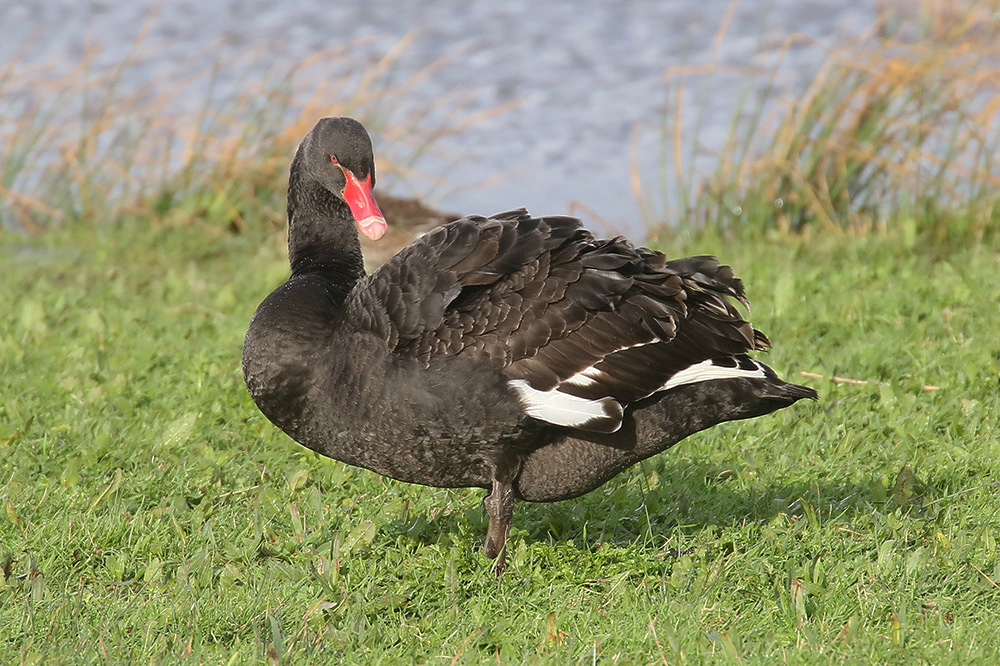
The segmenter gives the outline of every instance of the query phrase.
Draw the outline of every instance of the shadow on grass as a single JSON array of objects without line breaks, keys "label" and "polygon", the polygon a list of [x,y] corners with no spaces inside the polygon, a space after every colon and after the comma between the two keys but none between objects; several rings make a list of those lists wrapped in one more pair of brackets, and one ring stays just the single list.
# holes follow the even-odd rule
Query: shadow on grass
[{"label": "shadow on grass", "polygon": [[[688,461],[652,461],[625,473],[622,477],[583,497],[559,502],[534,504],[520,501],[516,506],[513,527],[529,543],[551,541],[593,545],[598,542],[622,545],[646,542],[651,549],[660,549],[663,539],[679,528],[687,532],[696,532],[708,527],[724,527],[746,523],[765,523],[781,513],[794,519],[811,516],[819,520],[855,515],[867,515],[879,505],[894,508],[901,502],[915,507],[926,494],[924,486],[914,479],[899,497],[877,481],[861,482],[817,474],[815,479],[760,487],[740,486],[733,470],[715,465]],[[486,532],[487,520],[480,504],[476,501],[465,510],[431,516],[425,511],[395,520],[384,527],[387,533],[403,536],[421,544],[433,543],[448,533],[458,540],[473,538],[481,541]],[[629,474],[642,477],[640,484],[626,481]],[[655,488],[650,487],[648,479],[655,474],[658,479]]]}]

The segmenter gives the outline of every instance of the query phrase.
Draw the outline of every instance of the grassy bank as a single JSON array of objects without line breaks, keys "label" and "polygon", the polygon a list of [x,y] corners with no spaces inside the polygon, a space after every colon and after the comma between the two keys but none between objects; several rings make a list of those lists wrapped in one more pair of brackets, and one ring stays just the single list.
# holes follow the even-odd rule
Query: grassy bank
[{"label": "grassy bank", "polygon": [[[818,387],[822,401],[700,434],[578,501],[518,508],[509,572],[498,582],[477,550],[485,528],[479,493],[407,486],[318,457],[293,444],[262,419],[242,387],[238,365],[242,332],[256,303],[286,274],[283,248],[273,235],[108,226],[3,240],[0,365],[6,383],[0,408],[0,504],[0,648],[3,663],[393,663],[400,659],[441,663],[703,663],[724,657],[745,662],[990,663],[1000,641],[997,491],[1000,487],[999,288],[1000,253],[984,245],[939,256],[932,249],[892,237],[829,241],[765,237],[724,243],[708,238],[673,242],[670,253],[717,251],[748,280],[757,322],[777,343],[768,360],[782,373]],[[867,385],[840,384],[797,376],[802,371],[867,380]]]},{"label": "grassy bank", "polygon": [[[393,146],[397,137],[434,138],[434,132],[407,132],[420,117],[378,121],[378,108],[406,90],[332,77],[298,110],[295,78],[253,107],[241,99],[177,133],[163,126],[158,102],[91,96],[74,126],[48,122],[64,97],[15,117],[0,160],[0,522],[0,664],[611,663],[615,664],[784,663],[994,664],[998,660],[1000,595],[1000,424],[1000,246],[996,170],[996,75],[996,23],[976,12],[930,20],[920,40],[900,28],[852,63],[835,53],[807,93],[772,119],[769,103],[735,117],[731,143],[708,181],[689,181],[690,134],[680,120],[664,128],[665,156],[681,180],[637,189],[680,195],[678,225],[652,243],[672,255],[715,252],[746,280],[757,324],[776,344],[765,360],[784,376],[819,389],[821,401],[701,433],[577,501],[518,507],[507,574],[497,581],[479,550],[485,530],[480,491],[435,489],[404,485],[319,457],[291,442],[261,417],[244,390],[238,367],[243,331],[257,303],[288,274],[283,241],[283,182],[294,141],[323,113],[359,113]],[[380,173],[403,175],[420,142],[398,160],[379,158]],[[662,222],[667,202],[644,199],[651,224]],[[403,208],[398,215],[420,224],[431,214]],[[84,85],[113,91],[113,75]]]}]

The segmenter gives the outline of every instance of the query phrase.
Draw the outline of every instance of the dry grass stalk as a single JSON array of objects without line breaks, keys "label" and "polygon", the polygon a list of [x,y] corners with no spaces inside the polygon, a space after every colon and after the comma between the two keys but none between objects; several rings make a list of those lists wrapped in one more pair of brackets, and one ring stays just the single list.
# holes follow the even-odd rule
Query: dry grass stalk
[{"label": "dry grass stalk", "polygon": [[[859,386],[865,386],[871,384],[876,384],[880,386],[889,386],[889,382],[872,382],[866,380],[844,377],[834,375],[826,376],[822,374],[806,371],[800,371],[799,375],[803,377],[822,380],[827,379],[832,383]],[[932,392],[940,390],[938,385],[923,384],[920,389],[926,392]]]}]

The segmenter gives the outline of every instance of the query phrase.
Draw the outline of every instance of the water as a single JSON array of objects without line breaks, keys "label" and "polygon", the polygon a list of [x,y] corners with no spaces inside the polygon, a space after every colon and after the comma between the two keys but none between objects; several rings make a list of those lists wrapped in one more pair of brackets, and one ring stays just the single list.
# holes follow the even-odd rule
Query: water
[{"label": "water", "polygon": [[[94,66],[109,67],[121,62],[141,28],[148,32],[137,46],[139,66],[128,69],[125,86],[170,87],[215,62],[239,60],[241,78],[249,73],[263,80],[322,50],[347,43],[357,63],[375,62],[413,30],[415,35],[393,72],[400,81],[446,58],[399,103],[427,106],[458,90],[469,99],[469,111],[484,110],[519,99],[516,109],[489,118],[437,144],[419,167],[441,178],[430,190],[432,204],[461,213],[489,213],[524,205],[537,214],[575,213],[606,227],[634,232],[641,224],[628,177],[633,166],[647,179],[654,179],[665,96],[664,72],[672,66],[716,64],[727,70],[772,64],[786,37],[798,32],[816,43],[795,45],[777,81],[790,92],[805,85],[822,60],[822,46],[836,46],[870,26],[876,17],[876,0],[843,3],[835,0],[746,0],[736,6],[724,38],[718,46],[712,43],[730,4],[727,0],[606,2],[601,0],[562,2],[468,0],[400,3],[395,0],[368,0],[364,3],[321,1],[220,0],[111,3],[106,0],[5,0],[0,5],[0,62],[43,63],[72,68],[95,42],[104,47]],[[706,153],[721,145],[749,79],[743,70],[709,78],[700,138]],[[215,82],[216,90],[236,89],[237,82],[223,67]],[[629,140],[638,131],[639,158],[630,157]],[[200,80],[184,98],[198,104]],[[418,180],[410,184],[421,192],[432,184]],[[694,114],[694,95],[689,95],[688,119]]]}]

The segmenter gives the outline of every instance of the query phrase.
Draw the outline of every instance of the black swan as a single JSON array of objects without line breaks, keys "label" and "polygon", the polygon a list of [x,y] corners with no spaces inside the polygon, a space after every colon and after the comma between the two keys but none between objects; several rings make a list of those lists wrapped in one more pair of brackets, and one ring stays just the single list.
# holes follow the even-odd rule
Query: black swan
[{"label": "black swan", "polygon": [[587,494],[630,466],[660,452],[693,433],[722,422],[759,416],[818,395],[813,389],[785,382],[746,352],[768,349],[768,338],[745,321],[730,299],[746,304],[742,282],[712,256],[673,259],[620,238],[597,240],[571,217],[532,217],[523,209],[486,217],[470,216],[438,227],[409,244],[369,276],[365,274],[358,232],[378,240],[387,227],[372,194],[376,179],[371,141],[362,124],[350,118],[324,118],[305,136],[291,164],[287,205],[290,278],[263,301],[250,322],[243,349],[243,373],[250,395],[263,414],[295,441],[323,455],[405,482],[442,487],[481,487],[489,491],[483,503],[490,519],[483,552],[501,569],[515,501],[552,502]]}]

